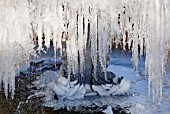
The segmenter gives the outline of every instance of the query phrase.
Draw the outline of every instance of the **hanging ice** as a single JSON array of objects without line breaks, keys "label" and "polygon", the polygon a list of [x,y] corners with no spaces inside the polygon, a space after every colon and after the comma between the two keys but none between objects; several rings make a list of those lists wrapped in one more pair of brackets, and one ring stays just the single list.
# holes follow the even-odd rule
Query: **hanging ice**
[{"label": "hanging ice", "polygon": [[[1,49],[0,59],[0,67],[1,65],[0,73],[1,81],[3,81],[5,90],[6,96],[8,95],[8,83],[9,85],[9,89],[12,93],[12,97],[14,96],[15,84],[15,71],[17,67],[25,61],[28,57],[33,48],[32,44],[31,43],[32,35],[31,30],[30,22],[29,12],[27,1],[24,0],[16,1],[1,0],[0,3],[1,12],[0,17],[0,43]],[[21,13],[24,12],[26,13]]]},{"label": "hanging ice", "polygon": [[[133,59],[135,70],[137,70],[138,64],[138,56],[141,55],[146,54],[146,59],[145,66],[148,72],[149,87],[150,95],[152,95],[154,100],[160,99],[162,94],[162,82],[165,72],[166,56],[168,45],[170,18],[170,2],[167,0],[114,0],[100,0],[96,1],[90,0],[73,0],[75,1],[67,0],[0,0],[0,77],[0,81],[3,81],[6,95],[8,94],[8,83],[13,96],[14,95],[15,85],[15,71],[16,67],[26,61],[28,56],[33,50],[33,41],[38,42],[38,50],[42,50],[42,44],[43,40],[48,48],[50,44],[50,40],[53,40],[55,50],[59,48],[67,54],[62,58],[65,58],[63,65],[69,76],[72,74],[80,73],[84,77],[83,71],[86,69],[87,55],[91,58],[93,66],[93,77],[97,76],[96,72],[99,64],[102,68],[102,72],[106,74],[107,60],[112,46],[112,39],[116,37],[116,44],[120,43],[124,49],[127,43],[129,48],[132,46]],[[58,54],[54,51],[55,59]],[[62,42],[65,42],[65,47],[63,47]],[[91,42],[86,45],[89,40]]]}]

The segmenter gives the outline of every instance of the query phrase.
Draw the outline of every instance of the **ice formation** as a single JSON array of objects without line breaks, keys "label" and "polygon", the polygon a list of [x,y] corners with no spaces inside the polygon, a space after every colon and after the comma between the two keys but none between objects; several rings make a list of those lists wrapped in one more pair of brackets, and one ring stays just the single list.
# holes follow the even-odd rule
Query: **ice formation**
[{"label": "ice formation", "polygon": [[[138,56],[141,55],[146,54],[146,59],[145,66],[149,76],[149,93],[155,101],[160,99],[162,95],[162,82],[165,72],[165,68],[168,45],[169,33],[168,33],[170,22],[170,4],[169,0],[96,0],[98,1],[90,0],[18,0],[0,0],[0,43],[0,81],[3,81],[6,95],[8,97],[8,83],[13,97],[15,88],[15,69],[26,60],[28,56],[33,50],[33,40],[38,42],[38,50],[42,50],[42,42],[45,41],[45,44],[48,48],[50,44],[50,40],[53,40],[55,50],[58,48],[67,52],[67,71],[68,75],[78,73],[79,73],[83,76],[85,62],[86,44],[89,37],[91,41],[91,52],[90,56],[94,67],[93,76],[96,77],[96,69],[99,63],[102,67],[103,73],[106,70],[107,56],[112,47],[112,39],[116,37],[116,44],[121,44],[124,49],[127,44],[130,50],[131,46],[135,71],[138,67]],[[66,50],[62,49],[62,41],[66,43]],[[54,58],[57,58],[57,54],[54,50]],[[42,38],[44,35],[45,39]]]},{"label": "ice formation", "polygon": [[[33,44],[31,44],[32,40],[31,39],[32,33],[30,24],[31,22],[29,14],[29,10],[27,7],[27,1],[25,0],[21,0],[19,1],[15,0],[11,1],[1,0],[0,3],[0,11],[1,9],[0,18],[0,82],[4,81],[3,82],[6,96],[8,96],[8,87],[12,94],[12,98],[14,96],[15,84],[15,70],[28,59],[30,53],[33,48]],[[0,89],[1,87],[2,83],[1,85],[0,83]]]},{"label": "ice formation", "polygon": [[105,110],[101,111],[104,112],[106,114],[113,114],[113,112],[111,106],[108,106]]}]

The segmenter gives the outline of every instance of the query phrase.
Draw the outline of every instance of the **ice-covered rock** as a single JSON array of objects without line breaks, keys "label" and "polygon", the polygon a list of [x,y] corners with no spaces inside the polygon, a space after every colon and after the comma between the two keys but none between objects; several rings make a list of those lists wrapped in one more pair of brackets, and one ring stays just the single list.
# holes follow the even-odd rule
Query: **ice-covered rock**
[{"label": "ice-covered rock", "polygon": [[[57,95],[58,98],[65,99],[83,99],[86,92],[86,90],[83,84],[77,83],[73,83],[78,81],[75,80],[74,82],[71,82],[66,78],[60,75],[61,76],[59,76],[54,80],[56,81],[53,81],[49,82],[47,86],[47,90],[46,93],[47,91],[46,98],[47,96],[48,100],[52,100],[49,98],[52,98],[52,95],[54,98],[54,94]],[[50,93],[55,92],[52,94]]]},{"label": "ice-covered rock", "polygon": [[101,96],[119,95],[122,94],[127,93],[130,88],[131,82],[123,77],[119,77],[114,74],[114,73],[107,71],[107,80],[105,80],[105,78],[101,76],[96,77],[98,78],[97,80],[93,79],[92,89],[96,92]]},{"label": "ice-covered rock", "polygon": [[96,85],[92,85],[92,89],[96,92],[101,96],[105,96],[116,95],[120,95],[125,93],[128,92],[129,88],[130,89],[131,82],[130,81],[126,79],[122,79],[122,81],[118,84],[113,85],[109,84]]},{"label": "ice-covered rock", "polygon": [[104,110],[102,111],[103,113],[108,114],[113,114],[113,112],[111,106],[109,106]]},{"label": "ice-covered rock", "polygon": [[[101,96],[119,95],[122,94],[126,93],[130,88],[130,81],[122,77],[112,76],[110,77],[114,78],[118,78],[116,82],[114,79],[108,78],[109,81],[110,79],[110,83],[108,83],[105,81],[101,79],[100,79],[97,86],[96,84],[92,85],[92,89],[89,84],[84,84],[78,79],[80,78],[73,78],[72,76],[71,80],[63,76],[58,72],[52,71],[45,71],[40,77],[42,78],[39,78],[35,81],[33,83],[38,89],[42,88],[46,88],[46,101],[53,100],[55,95],[60,99],[82,99],[86,96],[93,96],[97,95],[97,93]],[[99,83],[100,82],[102,82],[102,84]]]},{"label": "ice-covered rock", "polygon": [[145,106],[139,103],[138,102],[135,106],[130,108],[131,113],[134,114],[138,113],[141,114],[145,113],[149,114],[149,112],[145,112],[146,108]]}]

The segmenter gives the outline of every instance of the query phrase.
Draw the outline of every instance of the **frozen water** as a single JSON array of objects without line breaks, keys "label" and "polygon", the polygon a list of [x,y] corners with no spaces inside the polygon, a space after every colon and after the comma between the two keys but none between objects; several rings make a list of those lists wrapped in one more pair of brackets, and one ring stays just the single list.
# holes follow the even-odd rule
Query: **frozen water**
[{"label": "frozen water", "polygon": [[108,106],[105,110],[101,111],[104,112],[106,114],[113,114],[113,112],[111,106]]},{"label": "frozen water", "polygon": [[[149,101],[148,94],[148,89],[147,85],[148,81],[146,77],[142,75],[145,75],[144,70],[144,65],[143,60],[139,60],[139,73],[137,78],[133,68],[133,63],[134,62],[130,61],[131,57],[131,52],[117,50],[113,50],[113,52],[111,55],[111,59],[110,64],[107,70],[110,71],[114,72],[117,76],[123,76],[128,79],[131,80],[131,88],[127,94],[120,95],[116,96],[109,96],[105,97],[105,96],[101,97],[91,93],[90,97],[85,95],[84,99],[76,100],[52,100],[51,98],[47,98],[45,103],[44,101],[44,106],[51,107],[52,107],[57,110],[61,108],[66,108],[69,110],[75,109],[73,110],[78,111],[85,111],[87,114],[87,110],[84,110],[84,106],[93,108],[94,107],[104,107],[109,105],[110,106],[114,109],[118,104],[124,111],[125,109],[127,113],[137,114],[136,113],[156,114],[165,113],[169,113],[170,111],[170,97],[169,99],[170,94],[170,90],[169,88],[170,86],[166,85],[163,84],[163,101],[159,104],[156,105]],[[47,72],[41,75],[42,77],[38,78],[39,82],[46,83],[47,86],[47,82],[52,81],[55,79],[58,74],[55,72],[45,71]],[[167,78],[166,80],[168,81],[170,77],[169,72],[169,67],[167,70]],[[104,109],[102,108],[96,109],[96,108],[93,110],[97,111],[101,111]],[[40,84],[35,84],[39,87]],[[42,91],[38,93],[42,94]],[[113,64],[116,63],[116,65]],[[45,91],[44,94],[46,94]],[[51,74],[54,73],[56,74]],[[54,79],[51,78],[53,77]],[[49,78],[50,80],[47,79]]]},{"label": "frozen water", "polygon": [[91,51],[90,55],[94,66],[93,76],[96,76],[97,65],[101,65],[103,71],[106,72],[107,61],[106,60],[111,47],[113,37],[116,37],[116,44],[120,43],[124,49],[127,44],[129,48],[132,47],[132,55],[134,67],[137,72],[138,68],[138,55],[142,56],[144,52],[146,54],[145,69],[148,75],[148,82],[149,94],[155,102],[161,101],[163,77],[165,74],[165,69],[167,54],[169,34],[170,24],[170,4],[169,0],[126,0],[100,0],[96,1],[90,0],[74,0],[74,2],[70,0],[43,0],[45,1],[37,0],[0,0],[0,11],[1,9],[0,19],[0,81],[3,81],[5,89],[6,96],[8,96],[8,86],[9,84],[9,89],[12,93],[12,97],[14,95],[15,85],[15,71],[18,66],[28,60],[29,55],[33,50],[33,40],[38,43],[38,50],[42,50],[43,43],[45,40],[45,44],[48,48],[50,45],[50,40],[53,40],[54,53],[55,63],[58,54],[55,50],[59,48],[63,51],[61,41],[63,33],[66,35],[65,41],[67,46],[66,51],[67,55],[67,68],[68,75],[78,73],[82,73],[85,63],[86,43],[89,37],[91,43]]}]

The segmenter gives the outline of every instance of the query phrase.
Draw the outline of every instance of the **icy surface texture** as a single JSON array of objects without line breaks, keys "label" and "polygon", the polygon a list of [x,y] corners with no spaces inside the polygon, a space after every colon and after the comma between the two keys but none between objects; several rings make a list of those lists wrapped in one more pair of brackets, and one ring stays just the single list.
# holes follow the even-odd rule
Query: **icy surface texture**
[{"label": "icy surface texture", "polygon": [[[142,74],[140,74],[137,78],[134,74],[133,66],[132,63],[129,67],[130,54],[124,53],[122,58],[120,58],[120,56],[122,52],[120,52],[120,54],[113,52],[111,59],[114,62],[118,60],[124,60],[123,64],[119,63],[121,64],[113,65],[115,64],[110,64],[107,70],[110,71],[114,72],[117,76],[122,76],[122,74],[126,78],[132,81],[132,86],[130,90],[127,95],[113,96],[109,96],[105,97],[97,96],[85,97],[84,99],[78,100],[55,100],[47,102],[45,102],[43,106],[52,107],[57,110],[62,108],[68,110],[79,111],[87,113],[98,112],[104,110],[104,107],[110,106],[114,109],[119,105],[126,113],[130,113],[134,114],[138,113],[141,114],[145,113],[146,114],[152,114],[169,113],[170,111],[170,100],[169,98],[170,94],[169,85],[168,87],[164,85],[164,92],[163,97],[164,99],[159,106],[152,103],[149,103],[148,94],[147,84],[148,82],[146,77]],[[143,68],[143,64],[141,67],[141,63],[139,63],[139,69]],[[115,59],[115,55],[117,56]],[[138,61],[141,62],[141,60]],[[122,61],[117,61],[120,62]],[[168,77],[170,76],[169,74]]]},{"label": "icy surface texture", "polygon": [[[101,96],[121,95],[125,94],[130,88],[130,81],[126,80],[127,79],[122,79],[116,76],[111,79],[109,77],[109,80],[114,80],[114,82],[109,84],[96,85],[92,85],[93,91],[87,91],[90,89],[86,88],[85,84],[81,83],[79,78],[74,80],[73,81],[73,76],[70,82],[66,77],[65,77],[61,75],[61,70],[59,71],[52,71],[46,70],[44,73],[37,77],[37,79],[31,84],[34,84],[29,87],[32,88],[36,88],[36,92],[34,92],[35,94],[30,96],[37,96],[37,94],[43,94],[44,96],[45,102],[55,100],[68,100],[83,99],[88,96],[97,96],[98,93]],[[101,78],[100,81],[102,82]],[[27,72],[26,70],[25,72]],[[89,86],[90,88],[90,85]],[[54,97],[55,96],[57,97]]]},{"label": "icy surface texture", "polygon": [[[85,59],[84,55],[86,47],[87,38],[90,38],[91,42],[91,54],[90,54],[94,68],[93,76],[96,77],[96,67],[99,63],[102,67],[102,69],[105,73],[106,67],[106,59],[111,47],[113,37],[116,37],[116,44],[120,43],[125,50],[126,39],[129,47],[132,47],[133,62],[136,70],[138,69],[138,56],[146,52],[146,62],[145,66],[149,76],[149,93],[155,102],[160,99],[162,95],[162,82],[165,72],[165,68],[168,44],[170,19],[169,7],[170,3],[169,0],[118,0],[98,0],[96,1],[90,0],[17,0],[0,0],[0,7],[1,9],[0,20],[0,78],[4,83],[6,96],[8,92],[8,83],[13,96],[14,95],[15,85],[15,69],[18,64],[22,63],[31,51],[33,48],[31,43],[33,38],[34,42],[38,41],[38,49],[42,50],[42,42],[45,41],[45,46],[50,47],[50,40],[53,40],[54,49],[55,51],[58,48],[62,49],[61,39],[64,33],[66,36],[65,41],[67,47],[65,51],[67,52],[67,71],[68,75],[80,72],[81,74],[84,69]],[[57,59],[57,54],[54,50],[54,56]],[[41,38],[45,36],[45,39]]]},{"label": "icy surface texture", "polygon": [[[28,4],[26,0],[18,0],[20,1],[14,0],[1,0],[0,3],[0,8],[1,12],[0,17],[0,82],[3,82],[5,90],[6,98],[8,95],[8,86],[12,97],[14,97],[15,83],[15,70],[19,68],[20,64],[23,64],[25,60],[27,60],[33,48],[33,44],[31,43],[32,35],[32,30],[30,25],[31,21],[30,20]],[[0,89],[2,84],[0,83]]]}]

